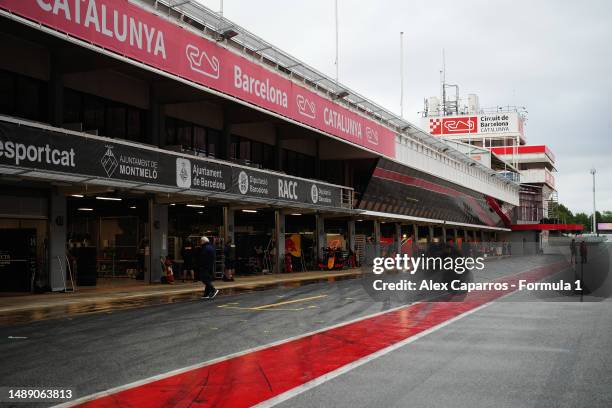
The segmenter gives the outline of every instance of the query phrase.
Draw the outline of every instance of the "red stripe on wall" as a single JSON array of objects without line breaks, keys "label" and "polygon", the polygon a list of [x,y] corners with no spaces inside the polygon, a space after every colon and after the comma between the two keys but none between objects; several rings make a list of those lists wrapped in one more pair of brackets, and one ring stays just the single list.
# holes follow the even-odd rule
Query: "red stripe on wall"
[{"label": "red stripe on wall", "polygon": [[418,178],[406,175],[393,171],[384,169],[377,167],[374,171],[373,176],[382,178],[402,183],[403,184],[417,187],[438,193],[454,197],[459,197],[464,195],[464,194],[456,190],[449,188]]},{"label": "red stripe on wall", "polygon": [[[205,38],[191,29],[186,29],[172,21],[159,16],[137,4],[124,0],[109,0],[57,2],[49,1],[0,0],[0,8],[50,28],[59,33],[64,33],[123,57],[128,57],[136,61],[223,93],[330,134],[352,143],[378,152],[388,157],[395,157],[395,133],[390,129],[338,103],[289,79],[266,65],[256,62],[245,54],[238,54],[210,39]],[[132,39],[132,27],[144,28],[147,39],[140,42]],[[81,4],[80,18],[76,18],[75,4]],[[122,32],[123,40],[119,39]]]},{"label": "red stripe on wall", "polygon": [[420,303],[314,334],[162,379],[99,398],[79,405],[85,407],[247,407],[267,400],[383,349],[413,336],[514,291],[510,284],[517,284],[519,280],[536,281],[562,270],[567,264],[560,263],[530,270],[498,281],[508,283],[508,290],[471,293],[463,301],[449,302],[428,302]]},{"label": "red stripe on wall", "polygon": [[584,227],[582,224],[515,224],[510,227],[514,231],[531,231],[529,230],[537,231],[535,230],[542,231],[546,230],[551,231],[557,230],[566,231],[582,231]]},{"label": "red stripe on wall", "polygon": [[492,152],[499,155],[512,155],[516,151],[517,154],[522,154],[543,153],[549,156],[549,157],[554,163],[555,157],[548,147],[545,145],[528,145],[515,147],[510,146],[496,147],[488,147]]},{"label": "red stripe on wall", "polygon": [[422,188],[423,189],[456,198],[461,198],[465,200],[478,215],[483,223],[489,226],[495,226],[496,224],[494,220],[485,212],[474,197],[451,188],[442,186],[422,179],[406,175],[393,171],[384,169],[377,167],[374,171],[373,176],[376,177],[392,181],[398,182],[405,185]]}]

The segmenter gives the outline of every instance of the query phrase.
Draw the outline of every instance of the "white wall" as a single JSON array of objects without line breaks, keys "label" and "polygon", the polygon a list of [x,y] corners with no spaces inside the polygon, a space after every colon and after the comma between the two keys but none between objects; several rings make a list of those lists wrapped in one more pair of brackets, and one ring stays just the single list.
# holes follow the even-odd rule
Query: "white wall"
[{"label": "white wall", "polygon": [[415,140],[407,138],[402,138],[396,145],[396,160],[408,166],[465,187],[485,194],[511,204],[519,205],[518,185],[509,184],[497,177],[491,177],[490,174],[475,166],[470,167],[466,163],[460,162]]}]

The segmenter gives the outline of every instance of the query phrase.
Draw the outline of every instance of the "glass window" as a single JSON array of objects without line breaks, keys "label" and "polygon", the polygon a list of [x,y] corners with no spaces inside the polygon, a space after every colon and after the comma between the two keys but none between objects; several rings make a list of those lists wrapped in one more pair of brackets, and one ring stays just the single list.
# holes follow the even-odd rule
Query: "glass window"
[{"label": "glass window", "polygon": [[243,139],[240,140],[239,149],[239,159],[242,160],[250,161],[251,157],[251,142],[247,140]]},{"label": "glass window", "polygon": [[276,168],[275,167],[274,154],[274,146],[273,146],[265,144],[263,146],[263,159],[262,164],[263,168],[272,169]]},{"label": "glass window", "polygon": [[206,131],[203,127],[195,126],[193,129],[193,134],[194,150],[199,153],[207,154],[207,150]]},{"label": "glass window", "polygon": [[216,157],[217,155],[217,151],[219,144],[220,136],[220,132],[216,130],[212,129],[207,129],[208,156],[212,157]]},{"label": "glass window", "polygon": [[42,121],[47,120],[47,86],[45,82],[32,78],[10,72],[0,70],[0,113],[17,116],[27,119]]},{"label": "glass window", "polygon": [[283,165],[283,169],[286,173],[291,174],[295,174],[295,166],[296,162],[295,157],[295,152],[286,150],[287,149],[283,149],[282,157]]},{"label": "glass window", "polygon": [[105,114],[105,109],[103,101],[95,97],[87,95],[84,95],[83,100],[83,130],[88,131],[97,131],[99,135],[105,133],[105,122],[104,118]]},{"label": "glass window", "polygon": [[144,114],[140,110],[132,108],[127,109],[127,139],[134,141],[142,141],[144,132],[143,131],[144,127],[143,124],[144,118]]},{"label": "glass window", "polygon": [[166,117],[168,118],[165,118],[166,138],[166,145],[171,146],[176,145],[178,144],[176,134],[176,119],[170,117]]},{"label": "glass window", "polygon": [[190,150],[193,148],[192,138],[192,134],[193,128],[190,124],[182,121],[178,121],[177,130],[177,144],[180,144],[184,148]]},{"label": "glass window", "polygon": [[252,143],[251,152],[251,162],[260,166],[263,166],[263,149],[264,143],[254,142]]},{"label": "glass window", "polygon": [[16,110],[15,114],[22,117],[33,120],[42,120],[46,115],[43,113],[46,112],[46,99],[44,94],[43,96],[43,86],[40,81],[30,78],[22,76],[18,76],[17,79]]},{"label": "glass window", "polygon": [[0,113],[11,115],[15,113],[15,104],[16,82],[16,78],[14,74],[4,71],[0,71]]},{"label": "glass window", "polygon": [[82,98],[80,93],[73,91],[67,88],[64,92],[64,97],[63,122],[66,124],[74,124],[82,122],[81,116],[82,104]]},{"label": "glass window", "polygon": [[122,106],[109,106],[106,113],[107,113],[106,121],[107,125],[105,130],[104,135],[109,137],[116,138],[125,139],[126,135],[126,108]]},{"label": "glass window", "polygon": [[230,158],[231,160],[235,160],[239,159],[239,151],[240,137],[233,135],[231,137]]}]

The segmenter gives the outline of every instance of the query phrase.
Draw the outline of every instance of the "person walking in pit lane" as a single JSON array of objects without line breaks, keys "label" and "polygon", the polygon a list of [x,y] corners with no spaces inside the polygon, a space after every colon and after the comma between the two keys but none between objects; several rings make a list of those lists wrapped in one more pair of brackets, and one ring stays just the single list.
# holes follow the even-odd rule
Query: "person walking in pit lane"
[{"label": "person walking in pit lane", "polygon": [[213,283],[214,275],[215,253],[215,249],[206,236],[202,236],[200,240],[201,247],[198,253],[198,271],[199,279],[203,282],[204,286],[203,299],[213,299],[218,294],[219,290],[214,287]]}]

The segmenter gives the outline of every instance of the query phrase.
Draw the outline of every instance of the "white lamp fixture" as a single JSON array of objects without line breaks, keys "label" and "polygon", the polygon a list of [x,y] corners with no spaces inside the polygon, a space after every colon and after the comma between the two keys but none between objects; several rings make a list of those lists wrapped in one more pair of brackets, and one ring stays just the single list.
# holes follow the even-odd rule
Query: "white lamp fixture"
[{"label": "white lamp fixture", "polygon": [[121,198],[111,197],[99,196],[94,197],[98,200],[113,201],[122,201],[122,199]]}]

